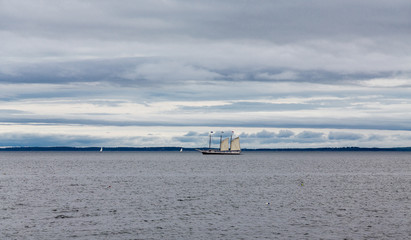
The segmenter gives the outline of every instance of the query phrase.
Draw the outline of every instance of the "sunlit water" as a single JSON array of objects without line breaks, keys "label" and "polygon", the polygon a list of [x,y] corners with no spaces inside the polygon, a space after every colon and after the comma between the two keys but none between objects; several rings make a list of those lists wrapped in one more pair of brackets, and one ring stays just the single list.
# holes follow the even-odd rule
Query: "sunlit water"
[{"label": "sunlit water", "polygon": [[411,153],[390,152],[247,152],[239,156],[204,156],[195,152],[0,152],[0,239],[411,239]]}]

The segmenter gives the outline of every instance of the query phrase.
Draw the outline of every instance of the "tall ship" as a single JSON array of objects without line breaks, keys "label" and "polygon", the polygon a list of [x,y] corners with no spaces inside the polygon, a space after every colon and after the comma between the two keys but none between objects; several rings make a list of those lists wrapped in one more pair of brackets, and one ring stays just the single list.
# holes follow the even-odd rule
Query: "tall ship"
[{"label": "tall ship", "polygon": [[199,150],[202,154],[207,155],[213,155],[211,154],[218,155],[241,155],[240,139],[241,138],[237,137],[233,139],[232,136],[229,138],[222,139],[222,134],[220,137],[220,148],[218,149],[212,149],[211,146],[211,141],[213,131],[209,135],[209,148],[206,150]]}]

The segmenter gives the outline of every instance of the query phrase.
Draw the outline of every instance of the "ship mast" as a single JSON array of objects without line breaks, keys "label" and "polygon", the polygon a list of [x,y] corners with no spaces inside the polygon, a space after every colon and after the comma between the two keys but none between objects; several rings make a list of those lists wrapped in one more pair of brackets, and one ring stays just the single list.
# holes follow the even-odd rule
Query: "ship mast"
[{"label": "ship mast", "polygon": [[230,146],[229,151],[231,151],[232,137],[233,133],[235,132],[233,131],[231,132],[230,141]]},{"label": "ship mast", "polygon": [[220,139],[220,151],[222,148],[222,136],[224,132],[222,131],[221,130]]},{"label": "ship mast", "polygon": [[209,149],[211,149],[211,138],[213,131],[211,131],[209,135]]}]

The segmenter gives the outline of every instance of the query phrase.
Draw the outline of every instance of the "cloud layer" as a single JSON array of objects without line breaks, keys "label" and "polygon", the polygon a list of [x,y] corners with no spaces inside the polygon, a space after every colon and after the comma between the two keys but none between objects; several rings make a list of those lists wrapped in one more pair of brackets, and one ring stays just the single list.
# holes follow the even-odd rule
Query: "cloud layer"
[{"label": "cloud layer", "polygon": [[[383,1],[367,0],[359,2],[351,0],[338,2],[322,0],[309,1],[224,1],[124,1],[120,3],[112,1],[5,1],[0,1],[0,120],[3,145],[22,145],[48,141],[40,135],[51,136],[57,132],[64,136],[53,142],[70,145],[125,145],[130,146],[199,144],[197,135],[213,129],[237,129],[250,147],[263,145],[267,147],[328,145],[333,146],[374,146],[410,145],[409,140],[397,141],[406,137],[411,128],[409,123],[411,102],[411,37],[409,15],[411,4],[405,0]],[[115,131],[115,138],[97,133]]]}]

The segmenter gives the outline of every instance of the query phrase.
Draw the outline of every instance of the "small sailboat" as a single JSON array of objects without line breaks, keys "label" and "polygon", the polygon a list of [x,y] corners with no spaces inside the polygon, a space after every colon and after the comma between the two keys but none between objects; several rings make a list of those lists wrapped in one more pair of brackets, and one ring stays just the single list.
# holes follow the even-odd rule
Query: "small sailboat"
[{"label": "small sailboat", "polygon": [[183,152],[183,148],[180,148],[179,152]]},{"label": "small sailboat", "polygon": [[103,147],[101,147],[99,151],[99,152],[103,152]]},{"label": "small sailboat", "polygon": [[230,140],[228,137],[224,139],[222,139],[222,135],[221,133],[220,140],[220,148],[218,149],[212,149],[211,146],[211,141],[212,133],[214,132],[210,132],[209,137],[209,149],[207,150],[199,150],[202,154],[207,155],[213,155],[211,154],[218,155],[240,155],[241,153],[240,140],[239,136],[233,139],[231,134]]}]

